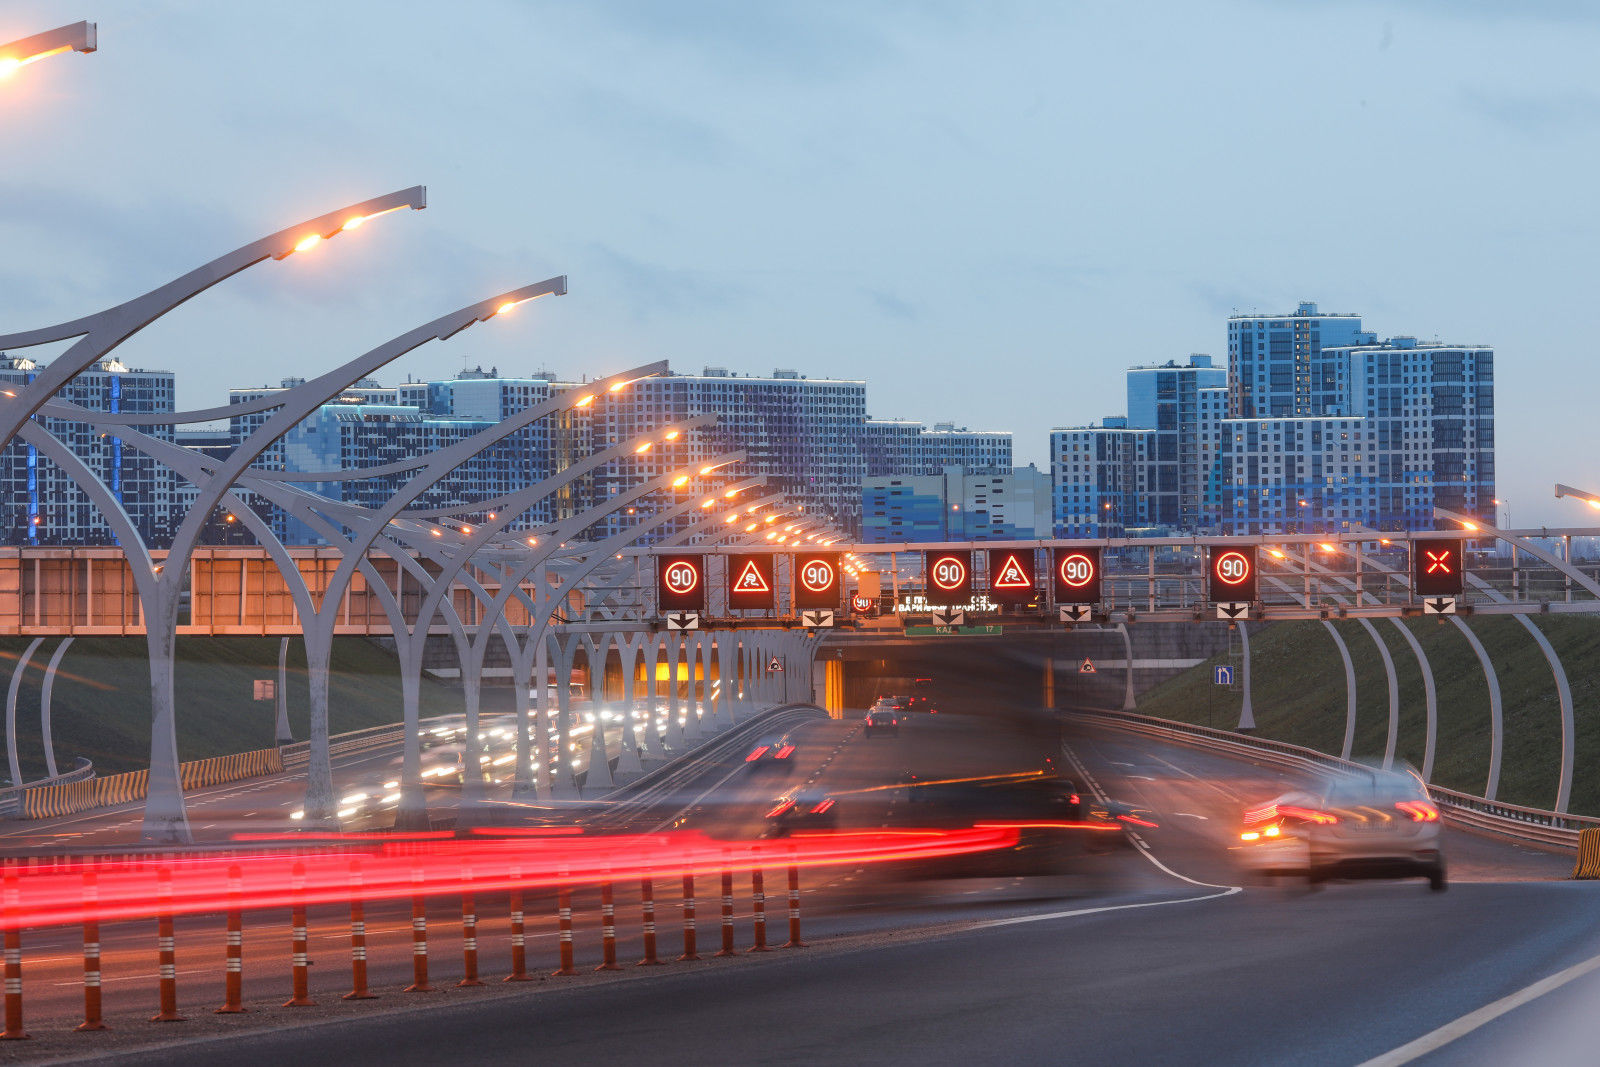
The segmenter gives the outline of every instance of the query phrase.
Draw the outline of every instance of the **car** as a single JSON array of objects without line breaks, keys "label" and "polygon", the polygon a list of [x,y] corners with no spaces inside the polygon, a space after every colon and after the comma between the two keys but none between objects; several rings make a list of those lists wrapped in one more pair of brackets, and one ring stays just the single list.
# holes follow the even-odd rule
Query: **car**
[{"label": "car", "polygon": [[911,698],[904,696],[887,695],[879,697],[870,710],[884,710],[903,711],[909,704]]},{"label": "car", "polygon": [[900,723],[901,714],[897,709],[874,707],[867,712],[863,722],[863,736],[868,737],[874,736],[874,732],[889,732],[897,735]]},{"label": "car", "polygon": [[797,747],[791,735],[768,735],[760,739],[750,750],[745,758],[745,765],[752,770],[762,770],[787,767]]},{"label": "car", "polygon": [[763,818],[766,826],[763,836],[770,837],[786,836],[795,830],[831,830],[837,824],[836,799],[818,786],[804,786],[777,797]]},{"label": "car", "polygon": [[1441,846],[1441,816],[1419,775],[1411,770],[1384,770],[1373,768],[1330,774],[1310,788],[1287,793],[1245,812],[1235,853],[1245,869],[1265,878],[1303,877],[1312,885],[1335,879],[1424,877],[1434,892],[1447,889],[1447,865]]}]

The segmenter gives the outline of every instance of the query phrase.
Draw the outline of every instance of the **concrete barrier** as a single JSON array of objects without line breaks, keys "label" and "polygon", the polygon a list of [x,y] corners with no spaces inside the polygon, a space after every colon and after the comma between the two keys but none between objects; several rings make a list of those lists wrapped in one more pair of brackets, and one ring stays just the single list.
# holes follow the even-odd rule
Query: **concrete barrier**
[{"label": "concrete barrier", "polygon": [[[148,793],[148,769],[73,782],[25,789],[22,793],[20,817],[24,819],[50,818],[143,799]],[[187,790],[217,785],[283,771],[283,762],[277,747],[187,762],[180,765],[180,777],[183,788]]]},{"label": "concrete barrier", "polygon": [[1580,830],[1578,836],[1578,852],[1572,876],[1573,879],[1600,879],[1600,827]]}]

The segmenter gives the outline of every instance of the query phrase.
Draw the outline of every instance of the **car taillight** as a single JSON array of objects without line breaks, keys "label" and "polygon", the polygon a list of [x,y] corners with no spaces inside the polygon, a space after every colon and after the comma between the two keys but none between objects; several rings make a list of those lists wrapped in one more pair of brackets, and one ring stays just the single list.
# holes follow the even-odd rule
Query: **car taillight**
[{"label": "car taillight", "polygon": [[1292,806],[1283,806],[1275,808],[1275,815],[1297,818],[1319,825],[1328,825],[1335,824],[1339,821],[1337,816],[1331,813],[1317,810]]},{"label": "car taillight", "polygon": [[830,797],[819,803],[811,809],[811,814],[822,814],[829,810],[835,803],[835,799]]},{"label": "car taillight", "polygon": [[774,752],[774,758],[779,759],[787,759],[795,749],[795,745],[786,745]]},{"label": "car taillight", "polygon": [[1075,806],[1081,804],[1080,794],[1074,793],[1070,795],[1069,802]]},{"label": "car taillight", "polygon": [[784,800],[767,813],[766,818],[774,818],[779,816],[794,806],[794,800]]},{"label": "car taillight", "polygon": [[1403,801],[1396,804],[1396,808],[1410,815],[1414,822],[1433,822],[1439,819],[1439,812],[1431,803],[1424,801]]},{"label": "car taillight", "polygon": [[746,762],[751,762],[757,760],[768,750],[770,746],[763,745],[753,750],[746,758]]}]

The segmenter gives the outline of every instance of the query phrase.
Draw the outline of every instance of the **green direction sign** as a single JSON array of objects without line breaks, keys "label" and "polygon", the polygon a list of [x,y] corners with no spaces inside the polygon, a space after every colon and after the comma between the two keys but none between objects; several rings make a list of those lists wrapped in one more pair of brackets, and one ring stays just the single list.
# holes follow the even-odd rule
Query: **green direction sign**
[{"label": "green direction sign", "polygon": [[904,628],[905,636],[946,636],[999,635],[1004,632],[1003,626],[996,624],[950,627],[927,625],[909,625]]}]

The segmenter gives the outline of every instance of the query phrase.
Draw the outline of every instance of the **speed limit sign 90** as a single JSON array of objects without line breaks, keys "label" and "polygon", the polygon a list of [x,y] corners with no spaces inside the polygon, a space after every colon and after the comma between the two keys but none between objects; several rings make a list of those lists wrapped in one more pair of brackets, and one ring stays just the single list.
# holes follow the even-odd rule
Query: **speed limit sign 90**
[{"label": "speed limit sign 90", "polygon": [[970,551],[926,552],[925,559],[926,594],[929,603],[947,606],[966,605],[972,598],[972,555]]},{"label": "speed limit sign 90", "polygon": [[1102,599],[1101,550],[1097,547],[1057,547],[1053,555],[1053,582],[1056,604],[1098,604]]},{"label": "speed limit sign 90", "polygon": [[1257,600],[1257,550],[1255,546],[1240,546],[1234,547],[1216,546],[1209,550],[1209,599],[1214,602],[1244,602]]},{"label": "speed limit sign 90", "polygon": [[705,611],[704,557],[697,555],[663,556],[658,558],[658,600],[662,610],[685,611]]},{"label": "speed limit sign 90", "polygon": [[835,609],[839,606],[841,591],[837,553],[812,553],[799,555],[794,558],[794,607],[802,609]]}]

